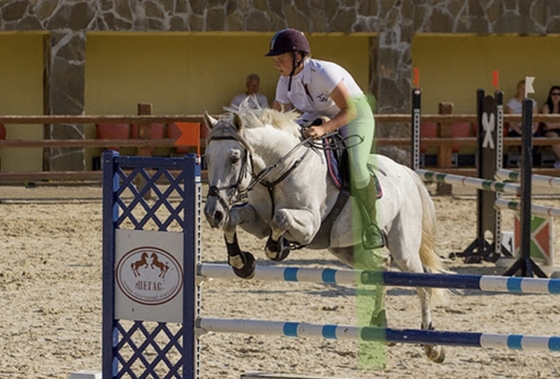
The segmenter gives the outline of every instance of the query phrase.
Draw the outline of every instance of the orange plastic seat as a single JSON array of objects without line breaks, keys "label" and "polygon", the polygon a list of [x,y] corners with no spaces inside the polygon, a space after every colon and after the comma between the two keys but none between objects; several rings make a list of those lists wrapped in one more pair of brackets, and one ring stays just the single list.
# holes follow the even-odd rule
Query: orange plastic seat
[{"label": "orange plastic seat", "polygon": [[[123,123],[101,123],[96,125],[96,139],[128,139],[130,135],[130,128],[129,124]],[[111,150],[119,151],[120,147],[107,147]]]},{"label": "orange plastic seat", "polygon": [[[165,124],[155,123],[150,124],[150,139],[161,139],[165,138]],[[139,128],[138,124],[134,123],[131,126],[131,139],[139,139]],[[151,147],[150,150],[151,154],[153,154],[155,147]]]},{"label": "orange plastic seat", "polygon": [[[420,139],[425,138],[436,138],[438,130],[437,123],[433,122],[422,122],[420,128]],[[425,153],[427,151],[428,147],[429,146],[422,146],[421,144],[420,151],[421,153]]]},{"label": "orange plastic seat", "polygon": [[[150,127],[151,135],[151,139],[161,139],[165,138],[165,126],[164,124],[156,123],[152,123]],[[139,129],[138,124],[133,123],[132,125],[131,123],[131,138],[134,139],[138,139],[139,137]]]},{"label": "orange plastic seat", "polygon": [[[470,122],[454,122],[451,127],[451,136],[454,138],[459,138],[470,137],[474,136]],[[458,153],[462,147],[458,145],[452,147],[452,153]]]}]

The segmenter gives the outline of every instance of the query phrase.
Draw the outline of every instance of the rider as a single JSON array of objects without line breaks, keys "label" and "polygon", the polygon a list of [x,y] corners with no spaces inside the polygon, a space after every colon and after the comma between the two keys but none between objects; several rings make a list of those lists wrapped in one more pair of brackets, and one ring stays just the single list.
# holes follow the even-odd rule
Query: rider
[{"label": "rider", "polygon": [[308,137],[317,138],[338,129],[343,137],[348,138],[351,179],[351,186],[360,206],[361,217],[366,220],[362,239],[365,247],[371,249],[383,247],[385,243],[383,234],[377,225],[375,202],[377,193],[375,184],[367,167],[367,161],[370,154],[375,128],[375,122],[371,108],[365,95],[348,71],[334,63],[310,58],[310,46],[304,34],[298,30],[289,28],[281,30],[274,35],[271,41],[269,51],[266,55],[274,57],[274,64],[280,75],[272,108],[281,111],[287,111],[294,108],[301,112],[300,124],[310,125],[316,118],[327,116],[329,120],[317,126],[310,126],[304,130]]}]

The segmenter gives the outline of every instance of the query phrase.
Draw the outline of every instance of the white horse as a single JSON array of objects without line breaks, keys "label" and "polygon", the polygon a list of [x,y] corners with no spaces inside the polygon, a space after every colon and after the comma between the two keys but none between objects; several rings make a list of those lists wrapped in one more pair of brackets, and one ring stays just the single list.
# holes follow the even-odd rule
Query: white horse
[{"label": "white horse", "polygon": [[[266,256],[275,260],[283,260],[289,251],[289,245],[297,244],[312,249],[327,249],[345,264],[361,269],[379,270],[379,252],[362,249],[360,222],[353,222],[352,213],[359,214],[353,199],[339,201],[343,206],[337,216],[328,216],[337,205],[340,192],[328,177],[326,161],[323,153],[312,148],[302,137],[294,114],[278,112],[270,109],[241,109],[231,112],[229,117],[217,120],[205,114],[204,119],[209,131],[205,155],[208,166],[209,191],[204,209],[205,216],[211,227],[223,229],[228,253],[228,262],[239,277],[250,278],[254,275],[255,263],[253,255],[240,249],[235,231],[238,226],[258,238],[268,238],[265,249]],[[435,210],[433,203],[419,176],[410,169],[384,156],[373,154],[370,158],[370,169],[374,170],[382,188],[383,196],[377,200],[378,224],[386,236],[387,247],[394,261],[403,272],[444,272],[440,257],[434,252]],[[421,302],[422,329],[432,329],[430,306],[432,289],[416,288]],[[382,326],[386,325],[383,286],[376,286],[375,311],[370,324]],[[441,346],[425,345],[426,354],[432,361],[442,363],[446,354]]]}]

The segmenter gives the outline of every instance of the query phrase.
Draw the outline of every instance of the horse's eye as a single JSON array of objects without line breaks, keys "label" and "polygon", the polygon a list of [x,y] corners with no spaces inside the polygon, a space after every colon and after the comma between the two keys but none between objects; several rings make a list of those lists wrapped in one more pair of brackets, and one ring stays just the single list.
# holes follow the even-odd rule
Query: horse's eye
[{"label": "horse's eye", "polygon": [[240,156],[239,152],[234,152],[231,156],[231,163],[234,164],[238,163],[240,160]]}]

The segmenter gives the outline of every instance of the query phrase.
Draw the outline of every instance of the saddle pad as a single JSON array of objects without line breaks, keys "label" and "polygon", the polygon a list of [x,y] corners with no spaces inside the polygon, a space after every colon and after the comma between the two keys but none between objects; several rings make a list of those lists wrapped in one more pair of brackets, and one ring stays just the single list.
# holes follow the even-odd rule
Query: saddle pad
[{"label": "saddle pad", "polygon": [[[344,178],[343,172],[349,168],[340,166],[338,155],[336,151],[325,148],[324,150],[323,150],[326,158],[327,166],[327,170],[330,178],[334,185],[340,190],[348,190],[348,179]],[[329,143],[326,141],[322,141],[325,147]]]},{"label": "saddle pad", "polygon": [[[327,164],[327,170],[330,178],[334,185],[341,191],[349,189],[349,181],[348,174],[349,170],[347,157],[341,161],[340,157],[343,155],[336,150],[326,148],[333,145],[332,144],[329,137],[328,142],[327,139],[323,140],[324,152]],[[382,197],[382,189],[373,166],[368,163],[368,169],[375,184],[376,190],[376,196],[378,199]]]}]

